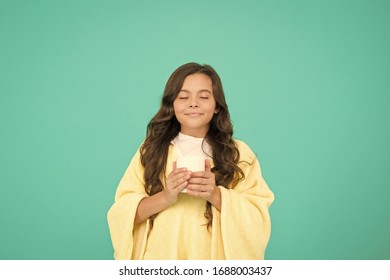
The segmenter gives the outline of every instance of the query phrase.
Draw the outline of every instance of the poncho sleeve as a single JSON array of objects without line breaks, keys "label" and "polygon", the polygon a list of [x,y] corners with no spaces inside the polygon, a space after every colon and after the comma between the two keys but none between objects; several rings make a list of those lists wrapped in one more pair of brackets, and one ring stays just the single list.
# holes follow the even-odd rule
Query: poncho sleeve
[{"label": "poncho sleeve", "polygon": [[245,175],[245,179],[239,182],[234,188],[230,189],[220,186],[222,203],[220,211],[213,207],[212,242],[211,255],[212,259],[264,259],[265,251],[270,237],[271,229],[271,224],[269,212],[269,208],[274,199],[274,195],[263,178],[260,167],[259,161],[247,145],[240,141],[236,141],[240,151],[240,167],[243,171]]},{"label": "poncho sleeve", "polygon": [[144,170],[140,160],[140,153],[138,149],[120,182],[115,195],[115,201],[109,211],[107,216],[111,238],[114,250],[114,259],[139,259],[144,249],[146,242],[147,232],[149,228],[149,220],[136,225],[134,223],[136,213],[138,205],[142,199],[148,196],[144,189],[144,177],[143,179]]}]

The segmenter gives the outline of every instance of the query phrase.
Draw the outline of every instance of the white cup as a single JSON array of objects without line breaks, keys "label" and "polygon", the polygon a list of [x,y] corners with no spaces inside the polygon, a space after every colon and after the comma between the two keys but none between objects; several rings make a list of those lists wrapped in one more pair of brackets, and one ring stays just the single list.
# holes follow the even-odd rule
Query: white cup
[{"label": "white cup", "polygon": [[[177,157],[176,166],[178,168],[187,168],[188,171],[197,172],[201,171],[205,171],[205,158],[200,156],[182,156],[178,158]],[[182,191],[182,193],[186,193],[187,192],[187,188]]]},{"label": "white cup", "polygon": [[177,159],[176,166],[178,168],[188,168],[186,169],[193,172],[204,171],[205,171],[205,158],[200,156],[182,156]]}]

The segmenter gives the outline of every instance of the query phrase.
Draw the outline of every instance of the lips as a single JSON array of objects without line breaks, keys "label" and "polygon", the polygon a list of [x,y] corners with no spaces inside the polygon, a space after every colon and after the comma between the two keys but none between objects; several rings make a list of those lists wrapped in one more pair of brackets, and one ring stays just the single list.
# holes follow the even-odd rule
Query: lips
[{"label": "lips", "polygon": [[198,113],[195,112],[191,113],[185,113],[185,115],[190,116],[198,116],[202,115],[202,113]]}]

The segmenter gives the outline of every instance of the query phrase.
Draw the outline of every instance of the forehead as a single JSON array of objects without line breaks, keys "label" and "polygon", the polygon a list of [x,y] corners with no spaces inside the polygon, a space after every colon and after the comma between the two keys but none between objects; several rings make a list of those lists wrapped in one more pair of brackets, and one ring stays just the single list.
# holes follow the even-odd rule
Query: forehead
[{"label": "forehead", "polygon": [[207,75],[202,73],[197,73],[189,75],[185,78],[185,79],[183,83],[182,89],[207,89],[211,91],[212,89],[212,82],[211,78]]}]

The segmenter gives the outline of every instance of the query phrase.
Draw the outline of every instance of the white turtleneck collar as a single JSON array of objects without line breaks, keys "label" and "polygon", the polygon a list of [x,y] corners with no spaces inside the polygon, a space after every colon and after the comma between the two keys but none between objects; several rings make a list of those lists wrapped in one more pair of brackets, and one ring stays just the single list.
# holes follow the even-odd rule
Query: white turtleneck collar
[{"label": "white turtleneck collar", "polygon": [[179,132],[177,136],[170,142],[175,145],[178,150],[180,157],[180,155],[185,156],[202,156],[206,159],[212,159],[212,151],[210,145],[206,142],[208,141],[204,141],[204,138],[199,138],[184,134],[180,132]]}]

